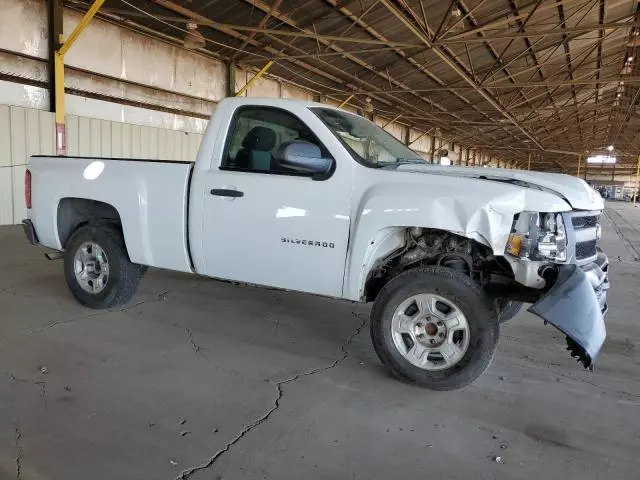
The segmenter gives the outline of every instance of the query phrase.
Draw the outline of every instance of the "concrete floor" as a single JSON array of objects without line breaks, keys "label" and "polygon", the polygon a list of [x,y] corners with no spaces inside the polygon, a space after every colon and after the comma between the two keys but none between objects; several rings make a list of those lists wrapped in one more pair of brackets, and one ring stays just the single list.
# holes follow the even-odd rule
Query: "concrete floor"
[{"label": "concrete floor", "polygon": [[408,386],[389,378],[382,370],[368,339],[368,307],[321,298],[231,285],[171,272],[149,271],[133,304],[121,310],[97,312],[81,308],[66,290],[60,262],[46,262],[41,250],[28,246],[19,227],[0,228],[0,364],[4,375],[0,384],[0,479],[172,479],[183,476],[193,479],[368,479],[387,478],[488,479],[636,479],[640,462],[640,315],[637,303],[640,286],[640,208],[611,203],[605,216],[603,245],[612,259],[608,337],[594,374],[582,370],[565,352],[561,334],[526,312],[504,327],[497,355],[490,369],[473,385],[462,391],[439,393]]}]

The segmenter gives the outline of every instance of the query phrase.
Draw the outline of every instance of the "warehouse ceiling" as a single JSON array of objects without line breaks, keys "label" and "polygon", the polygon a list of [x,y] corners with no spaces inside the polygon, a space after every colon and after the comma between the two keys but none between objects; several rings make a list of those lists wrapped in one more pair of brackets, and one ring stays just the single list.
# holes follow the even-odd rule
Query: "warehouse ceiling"
[{"label": "warehouse ceiling", "polygon": [[[488,151],[504,159],[526,165],[530,154],[534,168],[575,173],[579,154],[609,154],[607,147],[613,145],[618,169],[632,168],[640,151],[639,76],[640,14],[638,0],[285,0],[107,0],[100,14],[163,37],[181,41],[194,26],[204,39],[204,49],[215,56],[246,65],[260,67],[270,60],[276,60],[269,72],[340,102],[352,96],[348,103],[425,131],[439,131],[439,135],[453,142]],[[67,5],[83,11],[89,4],[69,1]]]}]

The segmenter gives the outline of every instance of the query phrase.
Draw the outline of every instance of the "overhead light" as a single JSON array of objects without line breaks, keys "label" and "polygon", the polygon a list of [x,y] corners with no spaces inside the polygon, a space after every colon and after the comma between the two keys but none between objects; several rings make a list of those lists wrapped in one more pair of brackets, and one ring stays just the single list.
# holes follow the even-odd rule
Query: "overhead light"
[{"label": "overhead light", "polygon": [[202,33],[198,29],[198,24],[189,22],[191,23],[187,23],[187,29],[188,31],[185,35],[183,42],[184,47],[187,49],[193,50],[206,47],[206,42]]},{"label": "overhead light", "polygon": [[615,164],[617,161],[616,157],[607,155],[595,155],[587,158],[587,163],[594,164]]},{"label": "overhead light", "polygon": [[629,56],[627,59],[627,63],[628,61],[629,63],[633,61],[634,57],[633,56]]},{"label": "overhead light", "polygon": [[614,150],[614,146],[613,145],[609,145],[607,148],[608,151],[610,152]]}]

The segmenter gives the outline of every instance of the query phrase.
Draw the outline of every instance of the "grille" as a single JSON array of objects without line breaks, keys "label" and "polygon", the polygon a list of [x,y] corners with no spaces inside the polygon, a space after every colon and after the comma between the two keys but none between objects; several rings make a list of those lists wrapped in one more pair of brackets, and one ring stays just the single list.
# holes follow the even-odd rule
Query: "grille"
[{"label": "grille", "polygon": [[577,243],[575,248],[576,258],[580,260],[592,257],[597,255],[596,240],[591,240],[593,241],[589,241],[581,242]]},{"label": "grille", "polygon": [[572,224],[575,229],[582,229],[591,228],[596,226],[598,222],[598,216],[573,216],[572,219]]}]

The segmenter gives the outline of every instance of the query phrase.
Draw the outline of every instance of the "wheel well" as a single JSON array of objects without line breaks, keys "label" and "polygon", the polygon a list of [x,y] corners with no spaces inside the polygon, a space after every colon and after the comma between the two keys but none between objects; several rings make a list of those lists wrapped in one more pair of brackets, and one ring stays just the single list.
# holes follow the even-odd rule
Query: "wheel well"
[{"label": "wheel well", "polygon": [[370,272],[365,284],[364,295],[366,301],[373,301],[384,286],[392,279],[403,272],[417,267],[430,266],[441,266],[462,272],[481,284],[485,273],[491,270],[491,265],[497,261],[488,247],[474,240],[443,230],[418,227],[407,227],[404,232],[405,241],[403,246],[378,262]]},{"label": "wheel well", "polygon": [[90,222],[98,221],[110,223],[121,229],[121,220],[117,211],[113,206],[103,202],[88,199],[76,198],[64,198],[58,203],[57,219],[57,223],[59,239],[63,249],[72,233],[80,227]]}]

